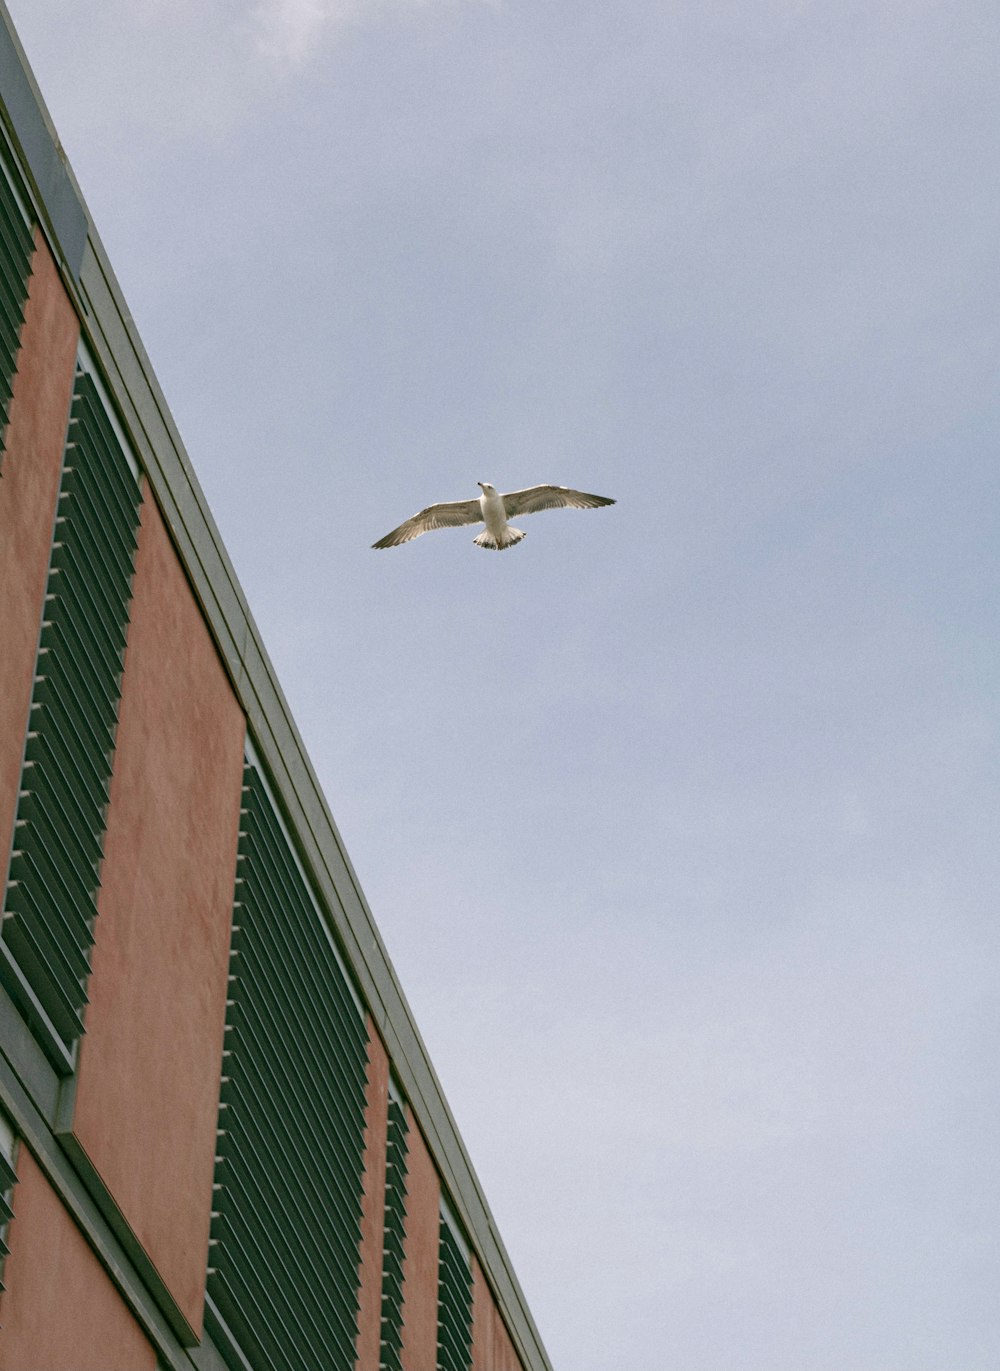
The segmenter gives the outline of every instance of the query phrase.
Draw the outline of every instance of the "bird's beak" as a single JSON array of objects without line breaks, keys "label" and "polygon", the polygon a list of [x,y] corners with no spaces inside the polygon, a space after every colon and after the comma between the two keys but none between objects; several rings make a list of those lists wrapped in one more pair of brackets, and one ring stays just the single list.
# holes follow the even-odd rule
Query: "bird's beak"
[{"label": "bird's beak", "polygon": [[485,490],[485,483],[481,482],[477,482],[481,489]]}]

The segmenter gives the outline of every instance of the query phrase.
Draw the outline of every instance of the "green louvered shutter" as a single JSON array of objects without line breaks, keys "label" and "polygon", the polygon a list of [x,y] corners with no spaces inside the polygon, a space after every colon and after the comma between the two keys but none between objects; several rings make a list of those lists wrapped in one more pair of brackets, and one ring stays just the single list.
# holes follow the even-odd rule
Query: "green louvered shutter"
[{"label": "green louvered shutter", "polygon": [[9,1253],[7,1242],[7,1233],[9,1222],[13,1216],[12,1195],[17,1178],[11,1159],[0,1149],[0,1292],[5,1289],[2,1279],[4,1260]]},{"label": "green louvered shutter", "polygon": [[470,1259],[443,1211],[440,1222],[439,1254],[437,1371],[468,1371],[471,1366],[472,1326],[472,1279]]},{"label": "green louvered shutter", "polygon": [[4,168],[0,165],[0,468],[2,464],[11,396],[30,277],[34,247],[32,234]]},{"label": "green louvered shutter", "polygon": [[354,1364],[357,1324],[365,1112],[367,1026],[259,772],[250,764],[245,770],[217,1161],[207,1294],[253,1371],[350,1371]]},{"label": "green louvered shutter", "polygon": [[406,1206],[407,1146],[407,1119],[404,1105],[390,1094],[388,1105],[382,1284],[381,1295],[380,1371],[401,1371],[403,1270]]},{"label": "green louvered shutter", "polygon": [[[91,377],[80,370],[76,376],[31,710],[3,926],[3,939],[25,982],[67,1050],[81,1034],[111,773],[139,515],[140,489]],[[23,996],[23,984],[4,966],[13,993]]]}]

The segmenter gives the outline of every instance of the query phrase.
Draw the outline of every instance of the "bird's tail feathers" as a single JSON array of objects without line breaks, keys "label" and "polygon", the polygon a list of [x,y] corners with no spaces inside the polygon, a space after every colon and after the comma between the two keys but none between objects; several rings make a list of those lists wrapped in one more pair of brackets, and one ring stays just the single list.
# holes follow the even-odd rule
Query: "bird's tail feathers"
[{"label": "bird's tail feathers", "polygon": [[473,540],[476,545],[487,549],[502,551],[520,542],[525,536],[524,532],[515,528],[507,526],[498,539],[486,529]]}]

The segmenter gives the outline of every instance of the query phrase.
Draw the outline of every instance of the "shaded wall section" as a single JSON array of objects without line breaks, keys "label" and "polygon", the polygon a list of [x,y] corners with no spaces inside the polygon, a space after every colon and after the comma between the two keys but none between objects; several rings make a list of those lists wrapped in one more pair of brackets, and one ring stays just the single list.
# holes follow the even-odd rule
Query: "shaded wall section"
[{"label": "shaded wall section", "polygon": [[12,397],[0,489],[0,855],[0,881],[6,878],[38,644],[74,372],[79,329],[77,319],[40,231],[36,229],[34,259]]},{"label": "shaded wall section", "polygon": [[473,1326],[472,1371],[522,1371],[522,1367],[502,1318],[496,1307],[492,1294],[477,1260],[473,1257],[472,1262],[473,1280]]},{"label": "shaded wall section", "polygon": [[403,1273],[403,1321],[401,1358],[404,1371],[427,1371],[437,1365],[437,1303],[440,1208],[440,1182],[432,1160],[415,1119],[408,1108],[407,1208]]},{"label": "shaded wall section", "polygon": [[23,1143],[17,1165],[18,1180],[13,1197],[14,1216],[9,1229],[9,1252],[4,1269],[5,1290],[0,1302],[0,1371],[155,1371],[157,1356],[87,1242]]},{"label": "shaded wall section", "polygon": [[365,1164],[361,1230],[361,1248],[356,1371],[378,1371],[380,1356],[382,1267],[385,1195],[389,1065],[386,1050],[369,1015],[367,1022],[368,1032],[368,1061],[366,1091]]},{"label": "shaded wall section", "polygon": [[72,1131],[195,1333],[201,1330],[210,1217],[244,745],[245,721],[148,488],[143,506],[96,926]]}]

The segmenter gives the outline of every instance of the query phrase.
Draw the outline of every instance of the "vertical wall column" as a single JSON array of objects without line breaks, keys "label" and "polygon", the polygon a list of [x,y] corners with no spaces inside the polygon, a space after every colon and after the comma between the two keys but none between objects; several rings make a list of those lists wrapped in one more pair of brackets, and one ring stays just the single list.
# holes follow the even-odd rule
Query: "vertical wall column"
[{"label": "vertical wall column", "polygon": [[0,1366],[10,1371],[56,1371],[57,1367],[81,1371],[155,1371],[157,1359],[153,1349],[102,1266],[23,1142],[17,1160],[17,1182],[13,1192],[14,1217],[10,1224],[4,1275],[5,1290],[0,1300]]},{"label": "vertical wall column", "polygon": [[403,1318],[401,1360],[403,1371],[427,1371],[437,1365],[439,1249],[441,1189],[435,1166],[415,1120],[408,1112],[407,1210],[403,1280]]},{"label": "vertical wall column", "polygon": [[87,1008],[70,1129],[74,1143],[102,1181],[196,1337],[201,1329],[209,1231],[245,729],[245,720],[149,488],[144,495],[107,822]]},{"label": "vertical wall column", "polygon": [[498,1311],[491,1291],[477,1260],[473,1255],[472,1262],[473,1290],[473,1316],[472,1371],[522,1371],[522,1366],[503,1320]]}]

